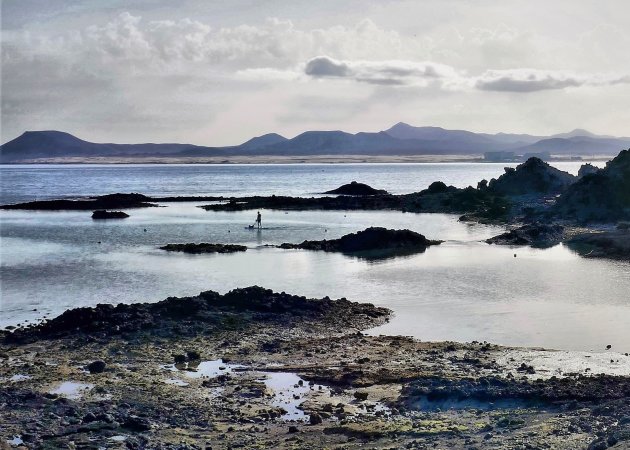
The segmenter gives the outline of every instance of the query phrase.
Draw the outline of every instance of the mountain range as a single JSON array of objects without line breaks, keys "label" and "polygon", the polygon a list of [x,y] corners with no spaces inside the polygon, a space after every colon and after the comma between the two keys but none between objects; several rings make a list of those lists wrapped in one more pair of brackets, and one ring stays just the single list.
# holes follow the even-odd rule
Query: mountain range
[{"label": "mountain range", "polygon": [[416,127],[401,122],[388,129],[378,132],[361,132],[354,134],[341,131],[306,131],[291,139],[272,133],[256,137],[236,146],[213,147],[174,143],[153,143],[131,144],[95,143],[82,140],[68,133],[57,131],[27,131],[20,136],[0,146],[0,162],[7,163],[31,162],[40,159],[79,157],[85,158],[94,157],[194,157],[266,155],[282,156],[345,155],[398,155],[481,155],[486,152],[507,151],[522,154],[547,152],[553,155],[612,155],[630,146],[630,137],[599,136],[581,129],[551,136],[500,133],[494,134],[478,133],[462,130],[450,130],[438,127]]}]

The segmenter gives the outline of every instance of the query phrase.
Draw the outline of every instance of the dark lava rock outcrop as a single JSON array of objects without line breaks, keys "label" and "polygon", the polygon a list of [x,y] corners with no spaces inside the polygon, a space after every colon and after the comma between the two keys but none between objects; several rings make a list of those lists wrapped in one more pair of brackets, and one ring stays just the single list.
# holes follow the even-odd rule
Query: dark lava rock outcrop
[{"label": "dark lava rock outcrop", "polygon": [[388,191],[375,189],[370,186],[366,184],[355,182],[357,181],[352,181],[351,183],[343,185],[336,189],[329,191],[324,192],[324,194],[353,195],[351,196],[377,195],[381,195],[388,194]]},{"label": "dark lava rock outcrop", "polygon": [[549,224],[536,223],[532,224],[527,224],[496,236],[486,240],[488,244],[509,245],[528,245],[542,248],[552,246],[562,241],[564,228],[560,225],[556,224]]},{"label": "dark lava rock outcrop", "polygon": [[168,244],[159,248],[163,250],[181,252],[193,254],[212,253],[230,253],[246,251],[247,247],[243,245],[231,244],[201,243],[185,243],[183,244]]},{"label": "dark lava rock outcrop", "polygon": [[606,167],[583,177],[559,197],[554,209],[557,214],[563,218],[580,222],[610,222],[630,219],[630,150],[623,150],[612,160],[607,163]]},{"label": "dark lava rock outcrop", "polygon": [[489,183],[488,188],[493,191],[499,194],[511,196],[515,196],[533,194],[558,194],[566,190],[568,186],[575,182],[577,178],[568,173],[555,168],[538,158],[533,157],[514,168],[505,168],[505,173],[497,179],[492,179]]},{"label": "dark lava rock outcrop", "polygon": [[125,194],[121,193],[117,193],[87,198],[86,199],[70,200],[66,199],[35,201],[1,206],[0,209],[25,210],[46,210],[50,211],[59,210],[99,210],[118,209],[148,207],[153,207],[158,206],[152,203],[148,203],[153,199],[144,195],[136,193]]},{"label": "dark lava rock outcrop", "polygon": [[171,297],[156,303],[120,304],[100,304],[95,307],[85,307],[68,310],[54,319],[35,325],[1,333],[7,342],[19,342],[69,336],[76,337],[79,333],[109,335],[136,332],[152,329],[164,333],[171,331],[184,335],[208,332],[209,327],[234,326],[254,316],[259,320],[289,322],[293,319],[306,320],[311,317],[316,322],[328,321],[335,326],[341,326],[353,316],[358,325],[372,326],[390,314],[389,310],[366,303],[355,303],[345,299],[333,300],[327,297],[320,299],[309,299],[305,297],[276,292],[256,286],[235,289],[223,295],[213,291],[205,291],[194,297]]},{"label": "dark lava rock outcrop", "polygon": [[127,218],[130,216],[124,212],[120,211],[113,211],[99,210],[95,210],[92,215],[92,219],[98,220],[107,219],[122,219]]},{"label": "dark lava rock outcrop", "polygon": [[401,209],[402,202],[400,196],[388,195],[381,195],[359,196],[342,195],[335,197],[314,197],[308,198],[271,195],[273,196],[258,196],[231,198],[228,202],[205,205],[200,207],[209,211],[240,211],[256,209],[301,210],[372,210]]},{"label": "dark lava rock outcrop", "polygon": [[380,227],[370,227],[365,230],[349,234],[337,239],[314,241],[304,241],[299,244],[283,243],[278,247],[286,249],[295,249],[318,250],[330,252],[339,252],[352,254],[357,253],[384,251],[396,253],[408,253],[424,251],[428,246],[440,244],[443,241],[429,240],[424,235],[408,230],[392,230]]},{"label": "dark lava rock outcrop", "polygon": [[590,257],[601,257],[615,259],[630,260],[630,230],[622,229],[617,230],[591,233],[586,233],[575,236],[567,242],[568,246],[583,256]]},{"label": "dark lava rock outcrop", "polygon": [[504,195],[498,195],[486,188],[476,189],[470,186],[462,189],[452,186],[447,186],[444,182],[436,181],[426,189],[419,192],[400,196],[403,204],[402,211],[415,212],[465,214],[464,219],[469,220],[492,221],[501,221],[506,219],[511,209],[511,203]]},{"label": "dark lava rock outcrop", "polygon": [[578,178],[583,178],[584,176],[596,173],[600,170],[599,168],[589,163],[586,163],[581,166],[578,172]]}]

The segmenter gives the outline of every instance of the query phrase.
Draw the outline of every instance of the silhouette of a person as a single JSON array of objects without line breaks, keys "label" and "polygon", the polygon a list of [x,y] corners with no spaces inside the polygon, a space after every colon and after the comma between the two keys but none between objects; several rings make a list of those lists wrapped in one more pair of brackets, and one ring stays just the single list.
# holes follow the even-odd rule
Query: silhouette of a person
[{"label": "silhouette of a person", "polygon": [[261,227],[261,215],[260,211],[258,211],[256,219],[255,224],[260,230]]}]

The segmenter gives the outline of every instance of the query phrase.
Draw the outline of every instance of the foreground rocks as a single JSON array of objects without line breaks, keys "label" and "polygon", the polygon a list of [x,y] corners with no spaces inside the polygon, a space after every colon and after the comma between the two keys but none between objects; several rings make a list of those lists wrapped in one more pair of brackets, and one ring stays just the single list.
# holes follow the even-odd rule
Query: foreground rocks
[{"label": "foreground rocks", "polygon": [[336,189],[324,192],[324,194],[351,195],[355,196],[376,195],[385,195],[389,193],[384,190],[379,190],[372,187],[366,184],[353,181],[351,183],[343,185]]},{"label": "foreground rocks", "polygon": [[127,218],[130,216],[124,212],[120,211],[113,211],[99,210],[95,210],[92,215],[92,219],[98,220],[109,219],[122,219]]},{"label": "foreground rocks", "polygon": [[382,254],[390,255],[411,253],[424,251],[427,247],[439,244],[443,241],[429,240],[424,235],[408,230],[392,230],[379,227],[371,227],[356,233],[348,234],[338,239],[311,241],[306,240],[299,244],[283,243],[278,247],[286,249],[295,249],[318,250],[330,252],[338,252],[350,254],[371,254],[375,256]]},{"label": "foreground rocks", "polygon": [[247,247],[243,245],[231,244],[203,243],[187,243],[183,244],[170,244],[160,247],[160,249],[168,251],[182,252],[191,254],[214,253],[232,253],[246,251]]},{"label": "foreground rocks", "polygon": [[[255,287],[235,290],[223,296],[210,290],[195,297],[171,298],[154,304],[106,305],[69,311],[47,323],[5,334],[0,347],[0,436],[4,441],[19,438],[29,448],[145,448],[168,449],[247,448],[490,448],[499,449],[534,448],[574,449],[597,445],[626,445],[630,438],[630,386],[627,377],[587,376],[558,372],[538,380],[537,368],[520,371],[527,361],[517,351],[481,343],[424,343],[405,337],[365,335],[359,331],[385,321],[388,310],[345,300],[309,299]],[[513,361],[511,370],[499,360]]]}]

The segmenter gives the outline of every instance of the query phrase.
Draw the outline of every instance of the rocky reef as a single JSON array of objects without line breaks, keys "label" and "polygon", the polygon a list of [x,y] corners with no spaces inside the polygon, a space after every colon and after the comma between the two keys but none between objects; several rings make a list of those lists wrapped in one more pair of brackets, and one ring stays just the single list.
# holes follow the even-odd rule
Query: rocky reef
[{"label": "rocky reef", "polygon": [[371,254],[376,257],[382,253],[390,256],[397,253],[402,254],[421,252],[431,245],[439,245],[442,241],[427,239],[424,235],[408,230],[393,230],[380,227],[371,227],[361,231],[345,235],[338,239],[310,241],[306,240],[299,244],[283,243],[279,247],[285,249],[298,249],[315,250],[331,252],[339,252],[349,254]]},{"label": "rocky reef", "polygon": [[372,187],[366,184],[353,181],[351,183],[343,185],[336,189],[324,192],[324,194],[350,195],[354,196],[377,195],[384,195],[389,193],[384,190],[379,190]]},{"label": "rocky reef", "polygon": [[124,212],[120,211],[113,211],[99,210],[95,210],[92,215],[92,219],[98,220],[109,219],[122,219],[127,218],[130,216]]},{"label": "rocky reef", "polygon": [[203,243],[185,243],[181,244],[170,244],[160,247],[160,249],[168,251],[181,252],[192,254],[215,253],[230,253],[246,251],[247,247],[243,245],[231,244]]},{"label": "rocky reef", "polygon": [[122,193],[115,193],[106,195],[91,197],[83,199],[71,200],[65,199],[36,201],[14,204],[0,206],[0,209],[17,210],[45,210],[49,211],[64,210],[75,210],[79,211],[90,210],[102,210],[131,208],[152,207],[158,206],[148,202],[152,202],[151,198],[141,194],[135,193],[126,194]]},{"label": "rocky reef", "polygon": [[156,303],[117,304],[100,304],[95,307],[87,307],[72,309],[51,320],[39,324],[3,332],[5,339],[9,342],[21,342],[70,336],[75,336],[82,333],[96,333],[108,335],[118,335],[122,333],[137,332],[150,329],[173,330],[189,334],[202,331],[206,327],[221,327],[222,319],[233,314],[243,314],[268,315],[268,320],[290,320],[291,316],[306,318],[331,314],[340,318],[358,315],[367,319],[367,323],[379,323],[375,319],[387,317],[389,310],[364,303],[354,303],[345,299],[333,300],[329,298],[315,299],[275,292],[256,286],[246,288],[235,289],[223,295],[213,291],[205,291],[194,297],[171,297]]},{"label": "rocky reef", "polygon": [[505,173],[497,179],[490,180],[488,187],[491,191],[502,195],[513,196],[537,194],[558,194],[565,191],[567,187],[576,181],[576,177],[568,173],[555,168],[538,158],[533,157],[514,168],[505,168]]},{"label": "rocky reef", "polygon": [[528,245],[534,247],[543,248],[555,245],[562,241],[564,233],[564,227],[557,224],[552,224],[535,223],[524,225],[488,239],[485,241],[490,244],[505,245]]},{"label": "rocky reef", "polygon": [[612,222],[630,219],[630,150],[624,150],[612,160],[608,162],[605,168],[584,176],[570,187],[558,199],[553,212],[562,219],[576,221],[581,223],[596,222]]}]

